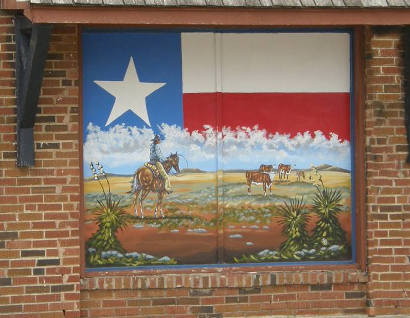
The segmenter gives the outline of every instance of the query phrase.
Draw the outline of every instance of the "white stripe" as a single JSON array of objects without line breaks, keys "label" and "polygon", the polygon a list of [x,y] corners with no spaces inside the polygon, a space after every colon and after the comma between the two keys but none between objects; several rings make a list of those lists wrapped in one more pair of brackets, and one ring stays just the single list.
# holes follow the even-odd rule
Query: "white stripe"
[{"label": "white stripe", "polygon": [[350,92],[350,37],[348,33],[223,33],[219,34],[209,33],[181,33],[183,76],[183,93],[212,92],[242,92],[246,93],[257,92]]},{"label": "white stripe", "polygon": [[182,70],[183,92],[187,93],[198,92],[211,92],[220,91],[216,85],[216,46],[214,33],[181,33],[181,40],[182,62]]},{"label": "white stripe", "polygon": [[215,60],[216,62],[215,67],[215,71],[216,91],[221,92],[222,90],[222,75],[223,77],[222,70],[222,43],[223,37],[222,39],[222,34],[215,34],[215,38],[214,36],[215,42]]}]

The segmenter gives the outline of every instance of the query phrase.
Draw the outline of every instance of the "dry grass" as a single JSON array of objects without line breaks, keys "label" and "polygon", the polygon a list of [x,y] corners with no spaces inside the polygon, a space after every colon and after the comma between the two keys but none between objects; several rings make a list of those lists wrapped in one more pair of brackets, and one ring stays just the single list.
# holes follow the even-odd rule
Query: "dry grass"
[{"label": "dry grass", "polygon": [[[174,176],[170,176],[170,180],[176,192],[188,192],[206,186],[216,186],[218,178],[222,184],[237,183],[235,184],[241,183],[246,184],[245,172],[241,173],[226,173],[218,172],[218,174],[209,172],[210,173],[187,173]],[[330,188],[343,187],[350,189],[351,185],[351,181],[350,174],[341,172],[327,171],[320,172],[325,186]],[[279,186],[282,185],[291,184],[296,187],[313,182],[318,183],[318,177],[312,174],[313,180],[309,181],[310,172],[306,172],[306,180],[303,180],[299,183],[295,174],[291,174],[288,181],[279,182],[277,174],[275,176],[271,191],[281,196],[281,191],[288,191]],[[113,193],[124,194],[130,190],[131,182],[131,177],[119,177],[110,177],[111,190]],[[84,182],[84,190],[86,194],[100,192],[101,190],[100,186],[97,181],[89,180]],[[260,186],[253,187],[257,190]]]},{"label": "dry grass", "polygon": [[[130,186],[131,178],[129,177],[109,177],[108,179],[111,185],[111,191],[114,193],[124,193],[130,190]],[[86,194],[89,193],[101,192],[101,188],[99,182],[94,180],[84,181],[84,191]],[[105,181],[102,181],[103,185],[107,191],[107,185]]]},{"label": "dry grass", "polygon": [[190,184],[195,183],[201,182],[214,183],[216,182],[216,174],[214,173],[182,173],[176,176],[171,176],[170,179],[171,183],[175,184],[182,183]]}]

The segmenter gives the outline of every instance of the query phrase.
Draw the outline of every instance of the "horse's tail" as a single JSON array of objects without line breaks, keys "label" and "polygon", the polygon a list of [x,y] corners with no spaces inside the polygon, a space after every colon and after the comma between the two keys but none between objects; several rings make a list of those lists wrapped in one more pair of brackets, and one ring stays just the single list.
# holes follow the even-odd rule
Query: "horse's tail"
[{"label": "horse's tail", "polygon": [[139,185],[138,181],[137,172],[135,172],[133,176],[133,178],[131,184],[131,188],[129,192],[127,193],[132,193],[132,194],[136,192]]}]

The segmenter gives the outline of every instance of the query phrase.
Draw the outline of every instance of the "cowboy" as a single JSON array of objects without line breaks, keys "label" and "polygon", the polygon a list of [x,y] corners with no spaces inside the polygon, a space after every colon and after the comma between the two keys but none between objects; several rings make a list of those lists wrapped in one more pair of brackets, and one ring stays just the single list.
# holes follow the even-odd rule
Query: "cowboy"
[{"label": "cowboy", "polygon": [[160,174],[164,181],[165,185],[165,189],[168,193],[172,192],[171,187],[170,181],[168,176],[162,165],[162,161],[164,161],[164,156],[163,158],[162,153],[159,146],[160,141],[160,137],[159,135],[155,135],[155,137],[151,140],[152,142],[150,146],[150,163],[156,166]]}]

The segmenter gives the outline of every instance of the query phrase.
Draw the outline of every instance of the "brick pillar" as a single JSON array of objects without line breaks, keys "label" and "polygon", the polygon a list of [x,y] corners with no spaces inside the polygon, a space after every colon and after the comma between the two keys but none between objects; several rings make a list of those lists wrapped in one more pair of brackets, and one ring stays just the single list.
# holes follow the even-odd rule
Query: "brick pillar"
[{"label": "brick pillar", "polygon": [[365,131],[366,137],[367,193],[368,245],[369,282],[368,287],[368,311],[369,315],[394,314],[410,314],[410,165],[406,164],[407,150],[406,130],[404,124],[404,116],[403,67],[400,30],[389,29],[376,32],[368,30],[366,42],[366,66],[367,90]]},{"label": "brick pillar", "polygon": [[58,26],[53,30],[46,67],[35,127],[35,166],[28,168],[16,168],[16,110],[14,62],[15,54],[14,29],[11,16],[0,10],[0,218],[0,316],[40,318],[55,317],[79,317],[80,279],[79,206],[80,194],[78,94],[78,62],[77,27]]}]

